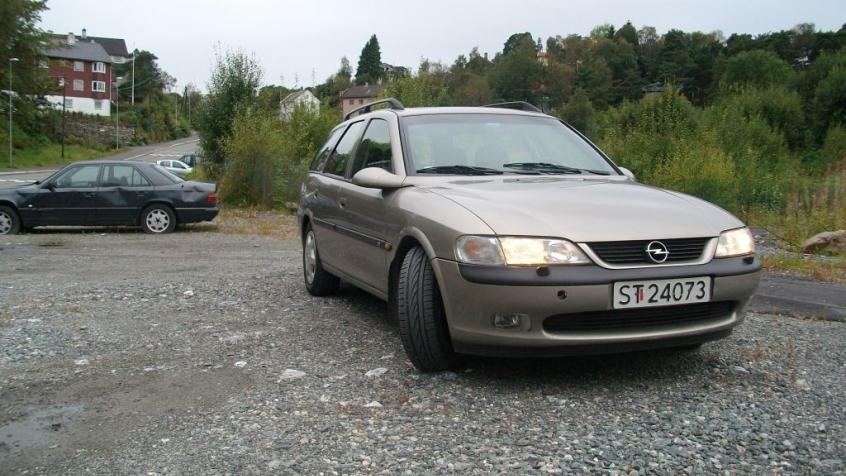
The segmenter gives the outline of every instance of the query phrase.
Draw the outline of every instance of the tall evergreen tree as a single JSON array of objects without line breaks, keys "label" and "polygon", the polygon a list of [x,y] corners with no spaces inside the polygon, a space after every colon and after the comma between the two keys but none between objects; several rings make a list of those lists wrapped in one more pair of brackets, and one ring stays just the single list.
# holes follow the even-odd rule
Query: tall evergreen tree
[{"label": "tall evergreen tree", "polygon": [[378,40],[375,34],[373,34],[362,50],[359,60],[355,80],[356,84],[375,83],[382,79],[383,73],[381,65],[381,54]]}]

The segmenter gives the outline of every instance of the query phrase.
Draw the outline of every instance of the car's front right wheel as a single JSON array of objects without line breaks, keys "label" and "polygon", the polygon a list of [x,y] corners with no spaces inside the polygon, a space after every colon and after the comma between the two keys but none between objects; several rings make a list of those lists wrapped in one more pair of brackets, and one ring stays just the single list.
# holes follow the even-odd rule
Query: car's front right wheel
[{"label": "car's front right wheel", "polygon": [[421,371],[428,372],[447,370],[458,365],[459,359],[453,349],[441,295],[430,261],[423,248],[415,247],[405,255],[399,273],[397,287],[397,317],[403,346],[411,362]]},{"label": "car's front right wheel", "polygon": [[304,280],[307,290],[311,295],[318,296],[325,296],[333,294],[339,289],[340,283],[340,279],[325,270],[322,265],[317,247],[317,243],[314,232],[310,224],[308,224],[303,235],[303,262]]}]

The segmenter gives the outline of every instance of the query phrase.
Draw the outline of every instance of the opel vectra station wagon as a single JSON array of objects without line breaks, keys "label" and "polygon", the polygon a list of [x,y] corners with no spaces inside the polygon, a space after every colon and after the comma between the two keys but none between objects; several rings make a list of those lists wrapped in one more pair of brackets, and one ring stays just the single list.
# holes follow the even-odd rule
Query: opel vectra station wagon
[{"label": "opel vectra station wagon", "polygon": [[414,366],[425,372],[455,367],[461,354],[500,356],[552,356],[616,352],[665,347],[695,348],[704,342],[727,336],[744,318],[744,308],[758,284],[761,266],[751,233],[740,220],[716,206],[692,196],[637,183],[631,172],[618,166],[577,130],[525,103],[506,103],[474,108],[404,108],[397,100],[389,99],[366,105],[348,114],[319,151],[303,184],[299,211],[305,286],[313,296],[334,294],[342,280],[388,301],[389,313],[397,319],[404,348]]}]

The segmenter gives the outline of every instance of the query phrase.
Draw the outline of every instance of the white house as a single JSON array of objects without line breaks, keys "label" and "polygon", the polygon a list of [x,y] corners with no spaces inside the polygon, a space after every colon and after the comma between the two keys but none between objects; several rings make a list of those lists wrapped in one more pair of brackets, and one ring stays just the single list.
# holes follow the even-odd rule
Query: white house
[{"label": "white house", "polygon": [[320,100],[312,93],[310,89],[304,89],[302,90],[293,92],[289,94],[280,101],[280,118],[283,120],[289,120],[297,106],[305,107],[315,112],[319,112],[320,108]]}]

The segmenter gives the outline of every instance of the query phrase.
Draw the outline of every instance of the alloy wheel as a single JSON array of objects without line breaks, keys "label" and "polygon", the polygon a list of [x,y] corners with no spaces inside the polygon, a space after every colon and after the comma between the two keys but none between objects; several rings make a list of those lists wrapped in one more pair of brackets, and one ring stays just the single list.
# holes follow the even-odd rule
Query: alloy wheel
[{"label": "alloy wheel", "polygon": [[307,283],[311,284],[314,280],[316,272],[317,256],[316,244],[313,231],[309,230],[306,236],[304,249],[305,267],[305,275]]},{"label": "alloy wheel", "polygon": [[12,229],[13,223],[13,219],[8,213],[4,211],[0,211],[0,235],[4,235],[10,233]]},{"label": "alloy wheel", "polygon": [[166,231],[170,224],[170,218],[167,212],[161,209],[153,209],[148,214],[146,218],[146,223],[149,230],[155,233],[162,233]]}]

